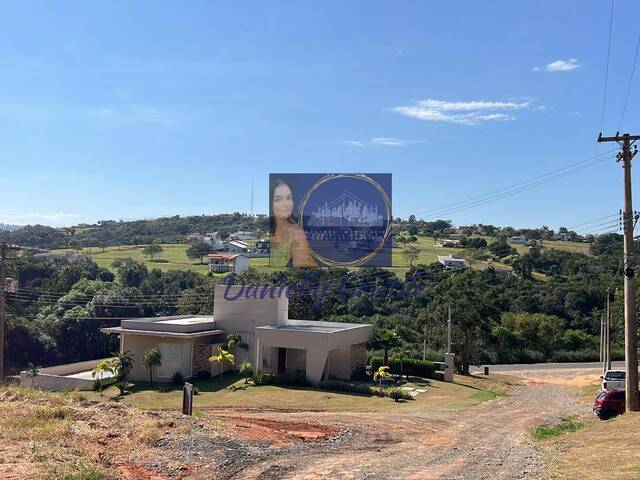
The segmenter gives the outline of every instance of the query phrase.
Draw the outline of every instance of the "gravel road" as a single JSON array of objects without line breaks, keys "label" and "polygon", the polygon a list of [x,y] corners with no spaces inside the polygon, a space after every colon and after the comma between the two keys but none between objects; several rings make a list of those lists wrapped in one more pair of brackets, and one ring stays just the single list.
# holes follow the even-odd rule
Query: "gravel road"
[{"label": "gravel road", "polygon": [[508,396],[499,397],[462,412],[442,412],[378,417],[368,414],[260,412],[245,415],[277,421],[303,421],[311,423],[337,425],[348,434],[335,444],[330,441],[299,447],[279,449],[255,462],[247,462],[229,478],[256,479],[391,479],[538,479],[543,460],[527,433],[531,427],[546,423],[554,423],[566,414],[585,413],[585,406],[576,401],[576,387],[531,382],[514,388]]}]

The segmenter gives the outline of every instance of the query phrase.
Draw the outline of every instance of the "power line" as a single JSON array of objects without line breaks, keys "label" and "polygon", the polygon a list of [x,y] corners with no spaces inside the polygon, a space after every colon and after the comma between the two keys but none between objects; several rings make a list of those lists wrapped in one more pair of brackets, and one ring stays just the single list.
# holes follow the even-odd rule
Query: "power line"
[{"label": "power line", "polygon": [[535,187],[577,172],[596,164],[613,158],[613,151],[609,151],[600,154],[594,155],[586,159],[529,179],[491,192],[448,204],[442,207],[421,212],[415,215],[423,217],[428,213],[430,217],[447,215],[488,203],[517,194]]},{"label": "power line", "polygon": [[[441,212],[437,214],[441,216],[460,212],[478,206],[487,204],[531,189],[576,172],[592,165],[593,163],[579,168],[556,175],[520,188],[514,191],[506,192],[503,194],[467,205],[445,212]],[[604,158],[597,161],[600,162],[611,159],[609,158]]]},{"label": "power line", "polygon": [[607,94],[609,69],[610,59],[611,46],[613,18],[614,8],[614,0],[611,0],[609,29],[608,38],[607,56],[605,72],[605,77],[603,97],[602,107],[601,111],[601,115],[600,132],[602,132],[604,120]]},{"label": "power line", "polygon": [[618,131],[620,131],[622,126],[623,120],[625,115],[628,102],[631,90],[638,57],[638,55],[640,48],[640,32],[638,36],[633,64],[631,72],[628,86],[625,98],[621,116],[619,124]]}]

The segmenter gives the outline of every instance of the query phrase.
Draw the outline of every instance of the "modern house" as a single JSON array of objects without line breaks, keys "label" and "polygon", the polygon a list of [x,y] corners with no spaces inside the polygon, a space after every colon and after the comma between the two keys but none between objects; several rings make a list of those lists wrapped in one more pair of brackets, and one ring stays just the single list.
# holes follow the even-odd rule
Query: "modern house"
[{"label": "modern house", "polygon": [[209,270],[216,273],[226,272],[239,273],[248,269],[249,267],[249,259],[246,255],[242,254],[228,253],[222,252],[220,253],[215,253],[207,255]]},{"label": "modern house", "polygon": [[274,374],[302,371],[312,383],[331,378],[349,379],[354,371],[366,365],[367,357],[366,344],[372,335],[372,325],[288,319],[288,298],[284,293],[285,287],[237,286],[218,285],[215,290],[214,316],[179,316],[131,319],[122,321],[121,326],[101,329],[104,333],[120,335],[121,350],[130,352],[134,358],[134,367],[129,376],[132,381],[147,381],[150,373],[142,367],[142,356],[149,347],[158,347],[163,361],[153,377],[160,381],[170,381],[175,372],[180,372],[186,379],[203,370],[213,375],[220,374],[220,366],[208,360],[218,352],[218,347],[225,348],[227,334],[238,334],[247,348],[234,347],[235,365],[223,365],[223,370],[235,369],[245,360],[250,361],[256,370]]},{"label": "modern house", "polygon": [[466,260],[449,255],[450,256],[438,256],[438,262],[443,265],[445,269],[449,270],[458,269],[462,269],[467,267],[467,263]]}]

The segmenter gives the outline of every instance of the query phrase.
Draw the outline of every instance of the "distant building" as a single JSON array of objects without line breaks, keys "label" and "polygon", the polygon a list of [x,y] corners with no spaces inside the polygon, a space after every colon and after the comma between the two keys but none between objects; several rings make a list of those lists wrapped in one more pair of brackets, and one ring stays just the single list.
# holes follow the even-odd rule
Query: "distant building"
[{"label": "distant building", "polygon": [[519,245],[523,245],[525,246],[529,244],[529,240],[524,236],[514,236],[509,239],[509,243]]},{"label": "distant building", "polygon": [[461,242],[458,240],[445,239],[441,242],[440,246],[444,247],[453,248],[458,248],[462,247]]},{"label": "distant building", "polygon": [[194,243],[198,242],[203,241],[204,235],[200,233],[193,233],[191,234],[186,236],[186,241],[189,243]]},{"label": "distant building", "polygon": [[467,263],[466,260],[449,255],[450,256],[438,256],[438,262],[447,270],[462,269],[467,267]]},{"label": "distant building", "polygon": [[236,253],[248,253],[250,249],[248,244],[242,241],[238,240],[231,240],[223,242],[224,250],[229,252]]},{"label": "distant building", "polygon": [[229,272],[238,274],[248,269],[249,267],[249,261],[248,257],[242,254],[235,254],[222,252],[220,253],[214,253],[207,255],[208,262],[210,271],[217,273]]},{"label": "distant building", "polygon": [[261,253],[266,254],[270,253],[270,240],[261,239],[256,241],[254,251],[257,253]]},{"label": "distant building", "polygon": [[253,232],[247,231],[239,231],[230,235],[230,239],[233,240],[238,240],[242,241],[249,240],[254,240],[258,237]]}]

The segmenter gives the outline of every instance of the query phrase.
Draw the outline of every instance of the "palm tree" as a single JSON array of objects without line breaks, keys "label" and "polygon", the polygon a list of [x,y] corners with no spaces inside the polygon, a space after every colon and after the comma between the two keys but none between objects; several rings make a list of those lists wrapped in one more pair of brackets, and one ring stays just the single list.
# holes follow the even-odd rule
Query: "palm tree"
[{"label": "palm tree", "polygon": [[383,365],[387,365],[388,361],[389,351],[402,345],[401,337],[393,330],[383,329],[378,330],[371,343],[374,349],[383,350],[384,354]]},{"label": "palm tree", "polygon": [[36,366],[32,363],[30,361],[27,365],[26,374],[27,377],[31,378],[31,387],[34,388],[35,384],[35,379],[39,374],[40,366]]},{"label": "palm tree", "polygon": [[162,365],[162,359],[160,351],[157,347],[152,347],[144,351],[142,362],[143,367],[149,371],[150,379],[150,383],[153,384],[153,370],[158,367]]},{"label": "palm tree", "polygon": [[134,363],[134,359],[130,351],[125,351],[114,354],[115,358],[116,366],[116,376],[119,381],[125,380],[127,376],[133,367]]},{"label": "palm tree", "polygon": [[116,374],[117,364],[115,360],[106,360],[104,361],[100,361],[95,368],[91,372],[93,377],[97,380],[100,393],[102,397],[103,387],[103,379],[105,374]]},{"label": "palm tree", "polygon": [[386,366],[382,365],[384,366],[380,366],[373,376],[374,382],[378,381],[381,383],[382,379],[390,377],[390,375],[389,371],[390,367]]},{"label": "palm tree", "polygon": [[245,384],[248,384],[248,377],[252,370],[253,370],[253,366],[251,362],[245,361],[243,361],[240,366],[240,370],[239,368],[240,373],[245,375]]},{"label": "palm tree", "polygon": [[235,348],[239,348],[243,350],[248,351],[248,344],[242,341],[242,337],[235,332],[228,335],[227,338],[227,351],[231,351]]},{"label": "palm tree", "polygon": [[220,378],[223,379],[223,364],[225,361],[233,365],[235,360],[234,355],[218,346],[218,355],[210,357],[209,361],[218,363],[220,367]]}]

